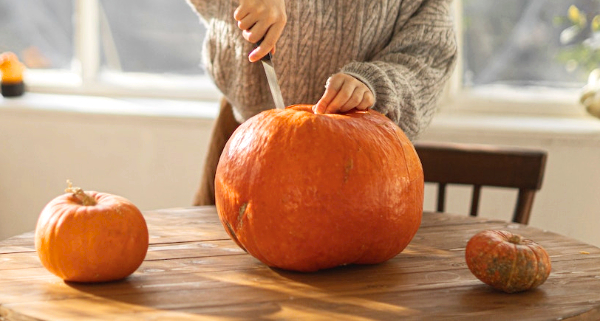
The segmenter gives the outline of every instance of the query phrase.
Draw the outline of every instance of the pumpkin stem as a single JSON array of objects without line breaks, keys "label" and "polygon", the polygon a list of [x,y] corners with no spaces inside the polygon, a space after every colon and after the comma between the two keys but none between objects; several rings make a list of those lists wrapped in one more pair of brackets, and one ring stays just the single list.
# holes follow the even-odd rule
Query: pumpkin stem
[{"label": "pumpkin stem", "polygon": [[514,234],[509,237],[508,242],[518,245],[521,244],[522,240],[522,237],[519,235]]},{"label": "pumpkin stem", "polygon": [[71,181],[67,180],[68,187],[64,191],[68,193],[73,193],[73,195],[81,201],[82,205],[87,206],[93,206],[97,204],[96,200],[87,194],[79,187],[73,187]]}]

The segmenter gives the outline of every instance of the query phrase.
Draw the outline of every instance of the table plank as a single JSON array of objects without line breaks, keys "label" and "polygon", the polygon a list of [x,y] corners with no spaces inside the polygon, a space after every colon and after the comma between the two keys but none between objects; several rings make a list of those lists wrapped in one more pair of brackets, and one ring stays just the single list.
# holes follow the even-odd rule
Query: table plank
[{"label": "table plank", "polygon": [[[517,224],[487,219],[436,213],[424,213],[423,222],[416,236],[404,252],[387,262],[378,265],[360,266],[353,265],[312,273],[298,273],[269,268],[240,249],[228,237],[221,225],[213,207],[171,209],[144,212],[151,235],[149,252],[142,266],[131,276],[122,281],[100,284],[65,283],[42,268],[33,247],[33,234],[28,233],[0,243],[0,320],[32,320],[153,319],[188,320],[245,318],[250,319],[285,319],[294,318],[362,320],[408,319],[489,320],[551,320],[571,317],[582,320],[600,319],[600,249],[557,234]],[[483,229],[505,229],[533,239],[546,248],[552,259],[553,269],[548,281],[536,290],[513,294],[498,292],[483,284],[470,273],[464,260],[464,249],[469,238]]]}]

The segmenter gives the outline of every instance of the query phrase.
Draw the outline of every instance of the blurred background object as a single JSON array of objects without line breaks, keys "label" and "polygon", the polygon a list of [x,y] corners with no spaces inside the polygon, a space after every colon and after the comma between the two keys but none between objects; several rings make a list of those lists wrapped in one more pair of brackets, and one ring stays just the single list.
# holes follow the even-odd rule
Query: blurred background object
[{"label": "blurred background object", "polygon": [[1,84],[0,89],[3,97],[14,97],[21,96],[24,92],[23,74],[25,67],[19,60],[16,54],[12,52],[5,52],[0,55],[0,64]]}]

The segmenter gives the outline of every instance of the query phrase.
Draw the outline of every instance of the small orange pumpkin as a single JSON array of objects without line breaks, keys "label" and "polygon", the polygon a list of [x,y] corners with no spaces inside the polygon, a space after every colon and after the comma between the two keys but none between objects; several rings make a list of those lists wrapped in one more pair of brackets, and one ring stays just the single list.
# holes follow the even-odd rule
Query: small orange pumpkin
[{"label": "small orange pumpkin", "polygon": [[480,280],[496,289],[509,293],[524,291],[537,287],[544,283],[550,274],[551,268],[550,258],[543,247],[529,239],[523,238],[522,236],[505,231],[487,230],[476,234],[467,243],[465,255],[467,264],[472,273]]},{"label": "small orange pumpkin", "polygon": [[119,196],[91,191],[85,192],[79,188],[72,188],[70,183],[67,193],[57,197],[48,203],[42,211],[38,220],[35,233],[35,244],[38,255],[45,268],[65,281],[84,282],[102,282],[122,279],[133,273],[142,263],[146,255],[149,243],[148,229],[144,217],[136,206],[126,199]]},{"label": "small orange pumpkin", "polygon": [[0,64],[1,82],[4,84],[11,84],[18,83],[23,81],[23,74],[25,67],[19,60],[16,54],[12,52],[4,52],[0,54]]},{"label": "small orange pumpkin", "polygon": [[373,264],[385,261],[397,255],[410,243],[420,224],[422,216],[424,179],[420,161],[412,145],[400,128],[383,115],[373,110],[361,111],[354,110],[344,114],[314,114],[310,105],[295,105],[282,110],[267,110],[244,122],[233,134],[225,146],[217,168],[215,184],[216,206],[223,225],[233,240],[249,253],[269,266],[298,271],[314,271],[347,264]]}]

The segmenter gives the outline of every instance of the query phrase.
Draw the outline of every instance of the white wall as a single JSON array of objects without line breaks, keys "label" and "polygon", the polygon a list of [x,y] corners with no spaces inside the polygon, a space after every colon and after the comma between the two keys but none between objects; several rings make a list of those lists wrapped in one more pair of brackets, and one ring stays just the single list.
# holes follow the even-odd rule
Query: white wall
[{"label": "white wall", "polygon": [[[24,100],[0,100],[0,239],[33,230],[40,211],[47,202],[64,192],[66,178],[83,188],[118,194],[127,198],[143,210],[190,205],[199,180],[213,118],[216,114],[216,103],[209,104],[191,103],[180,106],[172,102],[159,102],[159,109],[155,106],[139,109],[140,104],[125,104],[121,101],[101,98],[60,98],[50,101],[51,96],[29,94]],[[600,169],[600,121],[593,119],[566,119],[440,114],[420,140],[433,140],[541,147],[549,152],[546,174],[542,189],[536,197],[530,225],[563,234],[600,246]],[[511,216],[515,193],[500,189],[484,190],[481,210],[486,216],[508,220]],[[470,193],[464,187],[450,190],[448,212],[467,213]],[[426,209],[432,210],[434,193],[432,186],[426,189]],[[169,106],[168,113],[163,114],[165,103]],[[111,113],[102,113],[108,108]]]},{"label": "white wall", "polygon": [[67,179],[85,189],[118,194],[130,200],[142,210],[170,207],[190,206],[199,180],[209,135],[216,109],[207,110],[205,118],[196,113],[194,117],[159,115],[146,116],[136,115],[134,104],[124,105],[115,100],[99,99],[102,105],[119,109],[122,115],[79,112],[87,107],[94,111],[96,102],[89,99],[68,100],[63,107],[72,111],[56,111],[60,101],[49,104],[44,96],[31,95],[19,101],[0,101],[0,239],[33,230],[40,211],[53,198],[64,193]]}]

